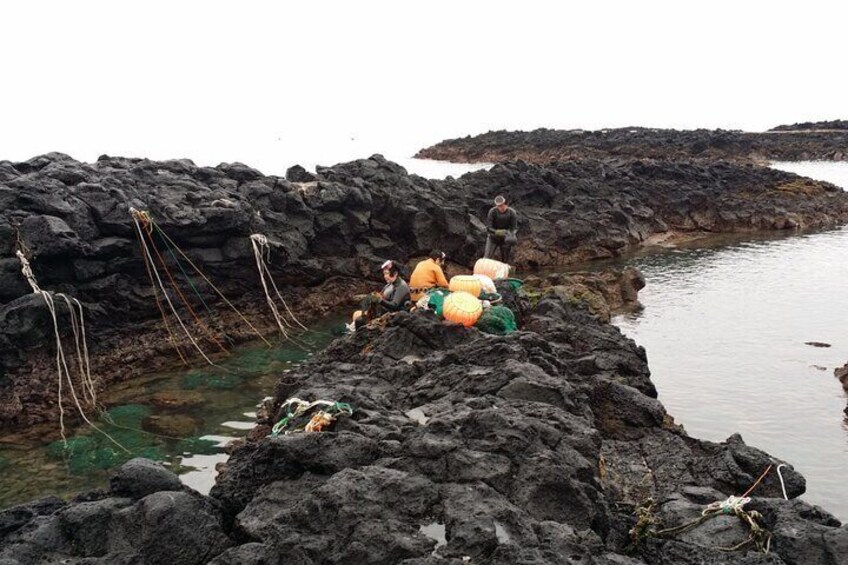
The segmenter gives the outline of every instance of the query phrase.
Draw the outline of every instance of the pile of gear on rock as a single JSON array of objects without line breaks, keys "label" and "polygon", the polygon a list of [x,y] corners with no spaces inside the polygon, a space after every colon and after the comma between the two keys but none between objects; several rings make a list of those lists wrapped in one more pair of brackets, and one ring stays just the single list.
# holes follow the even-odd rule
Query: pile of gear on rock
[{"label": "pile of gear on rock", "polygon": [[[416,311],[430,311],[440,318],[469,327],[476,326],[487,333],[502,334],[514,332],[517,326],[514,313],[499,303],[503,300],[498,288],[507,288],[514,292],[521,284],[521,280],[508,278],[510,267],[508,263],[512,248],[517,242],[516,236],[518,220],[515,210],[509,207],[504,196],[497,196],[487,216],[487,238],[484,256],[475,263],[472,275],[456,275],[448,281],[443,271],[447,255],[439,250],[433,250],[428,258],[418,263],[407,283],[402,276],[402,266],[391,260],[384,262],[380,267],[386,284],[382,290],[366,296],[347,327],[353,331],[385,313],[403,310]],[[496,250],[500,252],[501,262],[493,258]]]}]

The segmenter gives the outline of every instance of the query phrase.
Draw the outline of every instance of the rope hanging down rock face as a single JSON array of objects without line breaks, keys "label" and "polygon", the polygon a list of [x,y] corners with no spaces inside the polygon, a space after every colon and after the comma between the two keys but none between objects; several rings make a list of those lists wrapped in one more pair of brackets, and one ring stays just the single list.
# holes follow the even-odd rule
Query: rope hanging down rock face
[{"label": "rope hanging down rock face", "polygon": [[[92,422],[86,413],[70,371],[59,329],[59,320],[53,294],[40,288],[29,262],[20,249],[15,252],[21,264],[21,271],[34,293],[42,297],[51,317],[56,349],[57,383],[57,401],[59,409],[60,431],[63,440],[67,446],[64,421],[63,393],[65,386],[80,416],[88,425],[108,439],[122,450],[127,451],[119,442]],[[95,387],[90,370],[90,364],[85,325],[84,310],[81,303],[75,298],[62,293],[54,294],[63,300],[68,307],[72,332],[75,344],[77,365],[80,376],[83,400],[93,407],[97,404]]]},{"label": "rope hanging down rock face", "polygon": [[171,312],[176,319],[189,341],[208,364],[212,366],[217,366],[206,354],[189,331],[176,309],[166,288],[159,273],[145,237],[145,230],[149,233],[152,228],[151,221],[147,212],[137,210],[133,208],[131,211],[137,234],[142,247],[143,255],[148,263],[155,278],[159,288]]},{"label": "rope hanging down rock face", "polygon": [[288,331],[296,328],[280,312],[276,303],[269,290],[269,283],[277,298],[293,322],[303,330],[309,331],[307,327],[299,321],[280,292],[274,280],[268,265],[270,261],[270,247],[268,237],[262,234],[252,234],[250,239],[260,279],[265,295],[267,303],[272,313],[278,328],[285,340],[295,341]]},{"label": "rope hanging down rock face", "polygon": [[[184,364],[189,365],[187,357],[183,352],[169,321],[170,316],[177,320],[177,325],[187,339],[190,347],[194,348],[205,362],[211,366],[220,368],[203,349],[180,315],[178,308],[180,304],[191,316],[206,338],[224,353],[230,353],[215,335],[210,326],[202,320],[180,288],[157,245],[157,238],[164,245],[166,254],[169,255],[214,323],[213,311],[180,261],[181,257],[267,346],[271,347],[271,343],[255,327],[214,284],[153,219],[147,211],[130,208],[142,258],[151,283],[158,308],[170,341]],[[232,345],[232,340],[222,331],[223,337]],[[160,267],[164,274],[164,279],[160,272]]]}]

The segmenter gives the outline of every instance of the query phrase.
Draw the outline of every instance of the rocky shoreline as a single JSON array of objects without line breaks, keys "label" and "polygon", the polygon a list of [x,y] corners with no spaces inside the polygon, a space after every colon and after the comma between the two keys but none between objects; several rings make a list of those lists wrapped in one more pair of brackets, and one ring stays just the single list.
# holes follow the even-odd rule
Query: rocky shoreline
[{"label": "rocky shoreline", "polygon": [[[457,266],[468,268],[480,254],[485,237],[481,221],[495,193],[508,193],[521,213],[520,238],[513,257],[520,268],[546,267],[620,255],[664,237],[695,233],[729,233],[823,227],[848,221],[848,197],[834,185],[748,164],[594,160],[536,165],[516,161],[444,181],[426,180],[379,156],[319,169],[316,175],[294,166],[285,178],[264,175],[240,163],[201,168],[186,160],[161,162],[105,156],[89,165],[60,154],[49,154],[21,163],[0,162],[0,426],[9,429],[57,419],[51,320],[41,298],[31,293],[14,252],[22,241],[41,287],[77,297],[86,308],[93,373],[100,389],[148,370],[172,366],[178,359],[165,335],[135,235],[129,208],[145,210],[265,334],[274,328],[259,282],[249,236],[259,232],[270,238],[270,268],[296,313],[307,320],[350,301],[350,296],[376,285],[376,266],[388,258],[407,262],[440,247]],[[252,337],[237,316],[225,308],[210,287],[194,276],[198,293],[215,311],[206,321],[236,342]],[[177,274],[196,311],[204,311]],[[180,346],[191,352],[187,338],[178,335]],[[60,302],[59,318],[68,319]],[[211,354],[212,342],[200,343]]]},{"label": "rocky shoreline", "polygon": [[762,133],[744,132],[737,130],[681,130],[634,127],[591,131],[539,129],[531,131],[492,131],[483,134],[443,141],[420,151],[415,157],[456,162],[486,162],[493,163],[517,160],[539,163],[564,160],[616,158],[629,159],[663,159],[709,161],[723,160],[760,163],[771,161],[848,160],[848,132],[844,121],[785,125]]},{"label": "rocky shoreline", "polygon": [[[0,512],[0,563],[131,563],[216,564],[361,563],[418,565],[428,563],[547,563],[607,565],[668,564],[840,564],[848,548],[848,528],[826,512],[796,498],[805,491],[804,477],[785,465],[779,478],[773,467],[783,463],[746,444],[736,435],[719,444],[690,438],[673,420],[656,398],[644,350],[589,312],[586,306],[550,291],[528,312],[523,331],[496,337],[419,314],[395,313],[336,343],[279,381],[272,407],[278,408],[290,397],[350,402],[354,415],[340,418],[332,431],[264,437],[279,413],[260,421],[248,442],[235,449],[209,498],[185,489],[168,470],[144,460],[133,460],[116,472],[107,490],[84,493],[69,503],[49,498]],[[769,533],[767,554],[758,551],[755,540],[731,552],[719,548],[738,545],[752,535],[747,523],[731,513],[719,515],[678,534],[657,535],[658,530],[692,522],[709,503],[751,490],[755,524]]]},{"label": "rocky shoreline", "polygon": [[[771,533],[768,556],[755,550],[763,535],[732,554],[717,548],[746,541],[750,528],[735,515],[719,516],[677,536],[643,535],[693,520],[709,503],[746,492],[776,460],[734,436],[720,444],[689,438],[658,402],[644,351],[603,319],[613,310],[634,303],[643,282],[635,272],[527,278],[532,300],[514,303],[523,331],[496,337],[420,315],[394,314],[336,343],[281,379],[267,413],[246,443],[236,448],[209,498],[190,491],[164,468],[136,459],[118,471],[108,490],[84,493],[69,503],[50,498],[0,512],[0,564],[43,562],[105,563],[566,563],[611,564],[661,563],[838,564],[848,550],[848,529],[823,510],[800,501],[805,479],[788,465],[781,468],[788,501],[775,470],[766,471],[748,508],[762,514],[755,522]],[[848,196],[832,185],[748,164],[594,160],[536,165],[517,161],[445,181],[425,180],[378,156],[318,170],[315,175],[294,167],[286,178],[268,177],[241,164],[199,167],[188,161],[155,161],[105,157],[90,165],[53,153],[22,163],[0,162],[0,426],[7,430],[56,417],[49,317],[21,276],[14,243],[24,242],[41,287],[78,296],[89,314],[92,363],[101,389],[155,363],[172,363],[175,357],[157,322],[157,312],[132,231],[129,207],[144,209],[264,331],[272,327],[258,283],[248,236],[261,232],[271,240],[270,267],[296,310],[306,318],[348,301],[385,257],[407,262],[434,247],[444,249],[457,266],[471,266],[485,237],[479,220],[496,193],[507,192],[523,214],[516,260],[521,267],[544,267],[615,256],[675,233],[727,233],[820,227],[848,221]],[[354,416],[341,418],[331,432],[265,437],[285,400],[293,396],[350,402]],[[222,313],[213,322],[237,341],[249,335]],[[200,286],[199,293],[215,307],[221,306],[210,289]]]}]

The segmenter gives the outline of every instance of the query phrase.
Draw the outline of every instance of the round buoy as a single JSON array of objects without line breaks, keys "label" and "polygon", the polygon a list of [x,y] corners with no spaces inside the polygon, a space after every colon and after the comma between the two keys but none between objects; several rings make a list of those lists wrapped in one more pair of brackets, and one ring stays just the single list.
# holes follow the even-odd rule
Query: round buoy
[{"label": "round buoy", "polygon": [[479,297],[483,289],[481,281],[474,276],[466,275],[458,275],[451,278],[449,285],[450,292],[466,292],[475,297]]},{"label": "round buoy", "polygon": [[480,274],[472,275],[481,281],[482,285],[482,292],[489,294],[493,294],[497,293],[496,287],[492,279],[486,275]]},{"label": "round buoy", "polygon": [[510,268],[507,264],[491,259],[482,258],[476,261],[473,271],[475,275],[479,274],[488,276],[492,280],[508,277]]},{"label": "round buoy", "polygon": [[467,327],[473,326],[478,320],[482,314],[482,304],[480,300],[467,292],[459,291],[451,294],[445,299],[443,309],[443,317],[447,320],[452,322],[459,323]]}]

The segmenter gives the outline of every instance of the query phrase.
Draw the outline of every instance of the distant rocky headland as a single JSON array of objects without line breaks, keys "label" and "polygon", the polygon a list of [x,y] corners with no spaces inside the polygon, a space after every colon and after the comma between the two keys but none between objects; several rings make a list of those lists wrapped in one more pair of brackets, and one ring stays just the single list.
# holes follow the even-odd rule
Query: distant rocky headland
[{"label": "distant rocky headland", "polygon": [[554,161],[592,158],[655,159],[691,159],[703,161],[725,160],[764,163],[768,161],[848,160],[848,131],[843,120],[829,122],[809,123],[777,127],[767,132],[757,133],[734,130],[682,130],[633,127],[590,131],[541,129],[530,131],[493,131],[478,135],[444,141],[420,151],[416,157],[457,162],[499,162],[517,160],[539,163]]},{"label": "distant rocky headland", "polygon": [[772,128],[768,131],[801,131],[805,130],[822,131],[848,130],[848,120],[834,120],[830,121],[808,122],[797,123],[790,125],[783,125]]}]

